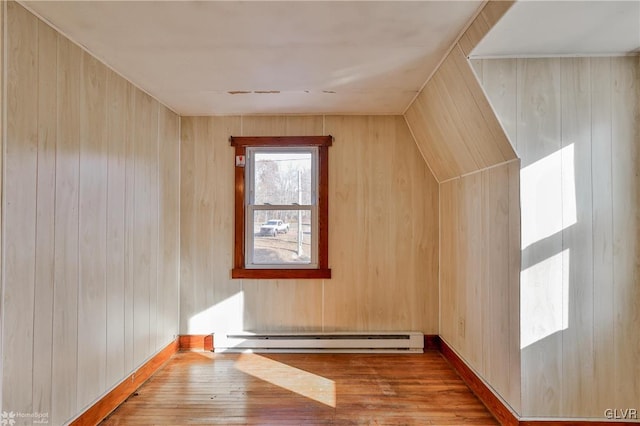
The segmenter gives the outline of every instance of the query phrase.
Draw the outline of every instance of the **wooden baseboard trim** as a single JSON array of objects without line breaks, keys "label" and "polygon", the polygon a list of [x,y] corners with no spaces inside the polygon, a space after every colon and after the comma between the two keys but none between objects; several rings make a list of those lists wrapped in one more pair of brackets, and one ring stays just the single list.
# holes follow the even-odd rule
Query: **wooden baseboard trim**
[{"label": "wooden baseboard trim", "polygon": [[441,351],[441,340],[439,335],[426,335],[425,333],[424,338],[424,349],[427,350],[434,350]]},{"label": "wooden baseboard trim", "polygon": [[213,334],[208,334],[206,335],[179,335],[179,351],[214,351]]},{"label": "wooden baseboard trim", "polygon": [[153,357],[139,368],[128,376],[118,385],[85,411],[70,424],[73,426],[92,426],[96,425],[105,418],[131,395],[172,357],[178,350],[178,340],[176,339],[159,352]]},{"label": "wooden baseboard trim", "polygon": [[471,390],[481,401],[498,421],[504,426],[520,426],[519,420],[503,403],[484,383],[447,344],[444,340],[440,341],[442,355],[448,361]]},{"label": "wooden baseboard trim", "polygon": [[628,426],[638,422],[635,418],[633,422],[607,421],[590,420],[523,420],[519,421],[519,426],[576,426],[580,425],[585,426],[611,426],[624,425]]},{"label": "wooden baseboard trim", "polygon": [[[576,426],[580,425],[597,426],[627,425],[632,424],[628,422],[591,420],[562,420],[558,419],[548,420],[520,420],[489,388],[466,364],[445,341],[438,336],[435,336],[441,352],[443,356],[450,364],[468,386],[487,408],[502,426]],[[426,348],[426,336],[425,337],[425,350]]]}]

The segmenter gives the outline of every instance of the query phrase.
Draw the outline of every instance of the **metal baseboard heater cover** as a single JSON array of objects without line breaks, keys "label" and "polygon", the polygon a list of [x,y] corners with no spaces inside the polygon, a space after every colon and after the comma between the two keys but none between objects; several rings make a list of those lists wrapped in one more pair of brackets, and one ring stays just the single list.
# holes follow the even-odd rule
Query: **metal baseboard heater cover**
[{"label": "metal baseboard heater cover", "polygon": [[422,353],[424,348],[424,337],[422,333],[416,332],[364,332],[296,333],[254,333],[241,332],[237,333],[216,333],[214,339],[215,352],[225,352],[288,353]]}]

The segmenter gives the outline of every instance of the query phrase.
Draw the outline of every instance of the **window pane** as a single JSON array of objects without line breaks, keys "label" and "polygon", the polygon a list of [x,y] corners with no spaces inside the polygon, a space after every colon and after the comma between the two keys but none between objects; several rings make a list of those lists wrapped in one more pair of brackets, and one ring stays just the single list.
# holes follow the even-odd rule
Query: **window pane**
[{"label": "window pane", "polygon": [[253,253],[253,263],[277,265],[286,264],[310,264],[312,259],[311,244],[311,210],[256,210],[254,214]]},{"label": "window pane", "polygon": [[312,169],[312,156],[310,152],[293,151],[279,153],[255,152],[255,159],[254,185],[255,191],[255,205],[269,204],[274,205],[290,205],[294,204],[311,205],[312,189],[311,173]]}]

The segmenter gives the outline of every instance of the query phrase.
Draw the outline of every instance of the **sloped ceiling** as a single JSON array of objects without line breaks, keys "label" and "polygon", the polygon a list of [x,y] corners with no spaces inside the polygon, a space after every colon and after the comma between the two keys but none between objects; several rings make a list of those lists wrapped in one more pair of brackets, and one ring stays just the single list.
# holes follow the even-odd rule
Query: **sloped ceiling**
[{"label": "sloped ceiling", "polygon": [[22,1],[23,4],[131,81],[182,115],[311,113],[402,114],[465,26],[484,3],[477,1],[347,2],[291,2],[95,1]]},{"label": "sloped ceiling", "polygon": [[478,42],[511,7],[512,2],[488,2],[477,16],[405,113],[405,119],[424,158],[437,180],[441,182],[516,159],[516,155],[505,133],[497,119],[466,57],[465,49],[472,50]]}]

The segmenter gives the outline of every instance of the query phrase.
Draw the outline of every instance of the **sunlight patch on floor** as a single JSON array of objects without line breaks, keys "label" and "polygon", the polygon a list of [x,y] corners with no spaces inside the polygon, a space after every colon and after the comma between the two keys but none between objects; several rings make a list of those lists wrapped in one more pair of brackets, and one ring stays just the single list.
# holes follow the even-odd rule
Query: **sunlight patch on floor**
[{"label": "sunlight patch on floor", "polygon": [[290,391],[328,406],[336,408],[336,392],[335,383],[331,380],[314,374],[270,359],[256,354],[242,354],[235,363],[234,367],[242,372]]}]

